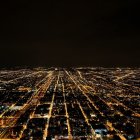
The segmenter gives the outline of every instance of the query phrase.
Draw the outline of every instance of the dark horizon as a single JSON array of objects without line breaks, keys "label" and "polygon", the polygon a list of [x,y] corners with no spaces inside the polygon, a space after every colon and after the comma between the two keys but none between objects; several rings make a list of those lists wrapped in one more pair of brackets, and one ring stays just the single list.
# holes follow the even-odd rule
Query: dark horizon
[{"label": "dark horizon", "polygon": [[140,61],[139,57],[140,47],[140,30],[139,1],[124,0],[124,1],[119,0],[115,1],[107,0],[109,1],[98,0],[91,3],[85,2],[75,3],[64,1],[59,2],[57,1],[46,1],[45,3],[28,1],[15,1],[1,2],[0,14],[1,18],[0,29],[1,29],[0,36],[0,68],[7,68],[19,66],[24,67],[24,66],[31,67],[43,66],[50,67],[78,67],[82,66],[105,67],[140,67]]}]

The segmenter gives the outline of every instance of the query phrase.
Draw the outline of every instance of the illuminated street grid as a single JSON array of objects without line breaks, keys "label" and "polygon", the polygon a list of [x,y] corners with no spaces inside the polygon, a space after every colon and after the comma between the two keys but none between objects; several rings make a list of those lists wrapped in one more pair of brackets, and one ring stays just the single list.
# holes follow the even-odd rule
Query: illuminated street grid
[{"label": "illuminated street grid", "polygon": [[80,140],[89,139],[103,140],[136,139],[137,136],[136,131],[136,118],[139,119],[140,115],[140,69],[120,68],[111,69],[99,68],[73,68],[69,69],[55,68],[46,69],[42,68],[38,68],[34,69],[6,70],[0,70],[0,140],[8,139],[23,140],[36,140],[67,139],[71,140],[73,139]]}]

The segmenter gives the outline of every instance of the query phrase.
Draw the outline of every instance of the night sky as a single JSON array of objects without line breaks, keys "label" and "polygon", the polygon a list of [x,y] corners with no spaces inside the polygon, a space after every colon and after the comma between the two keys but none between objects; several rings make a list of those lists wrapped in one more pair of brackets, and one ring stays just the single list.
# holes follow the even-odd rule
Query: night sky
[{"label": "night sky", "polygon": [[51,67],[52,66],[66,67],[77,66],[85,66],[122,67],[140,67],[140,15],[139,0],[96,0],[80,2],[76,1],[60,0],[46,0],[45,3],[38,0],[38,3],[34,0],[10,0],[8,1],[4,0],[4,2],[0,2],[0,67],[30,66],[32,67],[41,66]]}]

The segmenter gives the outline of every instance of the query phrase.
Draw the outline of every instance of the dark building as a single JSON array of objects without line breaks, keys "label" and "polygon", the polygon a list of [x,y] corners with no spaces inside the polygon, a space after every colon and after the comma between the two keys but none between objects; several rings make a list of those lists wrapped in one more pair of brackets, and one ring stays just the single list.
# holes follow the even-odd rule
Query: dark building
[{"label": "dark building", "polygon": [[136,116],[134,117],[135,119],[135,134],[136,138],[140,138],[140,116]]}]

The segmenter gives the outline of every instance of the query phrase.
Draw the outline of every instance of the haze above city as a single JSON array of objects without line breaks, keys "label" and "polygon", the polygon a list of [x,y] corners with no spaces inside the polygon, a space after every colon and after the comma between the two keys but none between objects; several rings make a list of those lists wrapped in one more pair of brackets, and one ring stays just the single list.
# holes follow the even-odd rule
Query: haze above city
[{"label": "haze above city", "polygon": [[117,67],[115,66],[124,67],[139,67],[140,61],[139,57],[140,47],[139,25],[140,23],[138,1],[133,1],[119,0],[115,1],[109,0],[105,1],[101,0],[100,1],[84,2],[52,1],[40,2],[24,0],[25,1],[16,1],[0,2],[0,14],[1,18],[0,27],[0,67],[30,66],[32,67],[41,66],[45,66],[49,67],[54,66],[64,67],[79,66],[90,66]]}]

